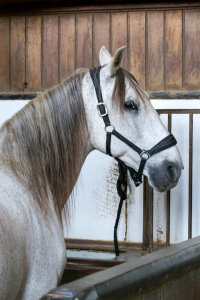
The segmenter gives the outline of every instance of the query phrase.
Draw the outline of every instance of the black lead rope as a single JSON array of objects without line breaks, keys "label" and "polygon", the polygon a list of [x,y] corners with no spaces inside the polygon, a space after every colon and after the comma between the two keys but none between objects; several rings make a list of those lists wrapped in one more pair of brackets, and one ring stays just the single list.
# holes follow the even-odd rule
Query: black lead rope
[{"label": "black lead rope", "polygon": [[114,227],[114,244],[116,257],[119,256],[119,249],[117,235],[117,231],[120,217],[121,211],[123,204],[124,200],[126,200],[127,196],[127,169],[125,165],[120,162],[118,162],[119,172],[119,176],[117,182],[117,191],[120,198],[119,207],[118,205],[117,215]]},{"label": "black lead rope", "polygon": [[118,161],[119,173],[119,177],[117,183],[117,189],[120,200],[118,208],[116,220],[114,228],[114,240],[115,252],[116,256],[119,256],[119,250],[117,238],[117,230],[119,222],[121,211],[123,204],[124,200],[126,200],[127,188],[127,171],[128,169],[134,183],[137,188],[142,182],[142,177],[144,168],[147,161],[151,156],[164,150],[176,145],[177,142],[174,136],[171,134],[166,137],[159,142],[149,150],[143,150],[134,144],[125,137],[118,132],[111,124],[109,118],[107,108],[103,100],[101,91],[100,82],[100,72],[101,66],[90,69],[90,75],[94,85],[98,102],[97,106],[99,114],[102,118],[104,122],[105,126],[106,136],[106,151],[108,155],[112,156],[111,149],[111,139],[113,135],[127,145],[133,150],[138,153],[141,159],[138,171],[136,171],[132,168],[128,166],[122,161],[116,157],[114,158]]}]

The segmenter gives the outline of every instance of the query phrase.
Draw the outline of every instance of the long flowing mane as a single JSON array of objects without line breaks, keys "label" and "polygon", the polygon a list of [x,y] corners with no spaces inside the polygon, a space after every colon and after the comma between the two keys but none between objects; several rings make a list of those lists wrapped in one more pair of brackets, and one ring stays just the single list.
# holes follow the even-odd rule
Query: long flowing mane
[{"label": "long flowing mane", "polygon": [[83,160],[86,154],[87,140],[88,132],[87,123],[81,91],[82,87],[82,79],[88,70],[81,69],[64,82],[50,89],[37,98],[30,102],[10,119],[4,123],[0,131],[1,141],[1,154],[5,162],[24,186],[26,186],[45,214],[48,213],[49,205],[49,195],[51,195],[56,210],[60,218],[62,210],[72,190],[78,176],[80,165],[80,160]]}]

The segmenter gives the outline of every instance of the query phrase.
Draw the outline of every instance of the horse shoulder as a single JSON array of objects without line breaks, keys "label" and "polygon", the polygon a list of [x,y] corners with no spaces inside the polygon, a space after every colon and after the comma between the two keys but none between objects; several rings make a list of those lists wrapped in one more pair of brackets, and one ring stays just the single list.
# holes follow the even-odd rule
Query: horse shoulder
[{"label": "horse shoulder", "polygon": [[15,299],[34,300],[38,299],[46,293],[52,288],[55,288],[59,281],[65,265],[65,248],[63,230],[55,214],[52,217],[52,222],[47,225],[40,211],[34,202],[31,196],[20,184],[13,175],[0,168],[0,259],[0,299],[12,300]]}]

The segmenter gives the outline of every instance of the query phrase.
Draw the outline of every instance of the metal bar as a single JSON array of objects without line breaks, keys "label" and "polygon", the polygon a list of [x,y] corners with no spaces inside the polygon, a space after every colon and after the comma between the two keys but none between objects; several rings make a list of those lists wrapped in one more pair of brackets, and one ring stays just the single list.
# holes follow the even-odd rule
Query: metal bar
[{"label": "metal bar", "polygon": [[21,94],[1,94],[0,92],[0,100],[31,100],[37,97],[38,96],[40,95],[38,94],[25,94],[27,93]]},{"label": "metal bar", "polygon": [[149,247],[149,252],[152,252],[153,248],[153,190],[149,185],[148,187],[148,191],[149,197],[148,195],[149,207],[149,220],[148,233],[149,239],[148,237],[149,242],[148,249]]},{"label": "metal bar", "polygon": [[[195,100],[200,99],[200,93],[195,94],[184,94],[180,95],[176,94],[174,95],[159,93],[150,93],[150,99],[159,99],[157,100],[164,99],[180,99],[178,100],[187,99],[191,99]],[[0,100],[9,100],[28,99],[33,99],[40,95],[43,92],[33,93],[1,93],[0,91]],[[164,109],[160,109],[165,111],[167,111]]]},{"label": "metal bar", "polygon": [[193,115],[194,114],[190,113],[189,118],[189,183],[189,194],[188,211],[188,238],[190,239],[192,236],[192,178],[193,160]]},{"label": "metal bar", "polygon": [[167,191],[167,209],[166,214],[167,212],[166,219],[166,246],[170,246],[170,191]]},{"label": "metal bar", "polygon": [[148,181],[147,177],[144,177],[144,181],[143,198],[143,250],[149,250],[149,252],[152,252],[153,246],[153,189],[148,185]]},{"label": "metal bar", "polygon": [[187,99],[200,99],[200,93],[198,92],[190,92],[180,93],[164,92],[151,92],[153,93],[149,93],[151,99],[174,99],[178,100]]},{"label": "metal bar", "polygon": [[157,109],[157,112],[160,114],[188,114],[193,113],[198,114],[200,113],[200,109]]},{"label": "metal bar", "polygon": [[[171,190],[167,191],[167,200],[166,217],[166,246],[169,246],[170,244],[170,191]],[[168,115],[168,130],[171,134],[172,118],[171,113],[169,114]]]},{"label": "metal bar", "polygon": [[[150,99],[159,99],[157,100],[164,99],[162,100],[169,99],[174,99],[178,100],[193,99],[193,100],[200,99],[200,94],[199,92],[189,93],[174,93],[176,94],[165,92],[152,92],[154,93],[149,93],[150,97]],[[14,93],[10,92],[6,93],[0,92],[0,100],[9,99],[9,98],[16,99],[24,99],[24,97],[29,97],[27,98],[32,99],[40,95],[42,91],[40,92],[37,93],[39,94],[31,93]]]},{"label": "metal bar", "polygon": [[126,243],[127,239],[128,225],[128,200],[126,200],[125,203],[125,235],[124,240]]},{"label": "metal bar", "polygon": [[148,207],[148,182],[147,177],[144,176],[143,191],[143,244],[142,246],[143,250],[147,250],[149,242],[148,227],[149,212]]}]

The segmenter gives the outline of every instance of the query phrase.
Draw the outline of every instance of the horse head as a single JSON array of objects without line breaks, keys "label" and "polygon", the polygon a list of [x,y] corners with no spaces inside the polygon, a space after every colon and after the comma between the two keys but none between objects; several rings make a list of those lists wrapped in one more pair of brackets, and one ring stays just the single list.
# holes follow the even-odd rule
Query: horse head
[{"label": "horse head", "polygon": [[[138,84],[133,75],[121,67],[125,47],[118,48],[113,57],[103,45],[100,51],[99,55],[101,67],[99,67],[99,82],[97,77],[91,78],[91,72],[86,75],[83,81],[83,97],[88,124],[90,139],[90,147],[111,155],[124,163],[129,167],[135,170],[142,169],[143,174],[147,176],[150,185],[158,191],[165,191],[175,186],[179,179],[183,165],[180,153],[177,147],[175,138],[168,132],[151,103],[148,95]],[[158,151],[153,151],[156,145]],[[141,161],[145,163],[141,168]],[[92,71],[96,72],[97,68]],[[147,149],[150,149],[149,154]]]}]

